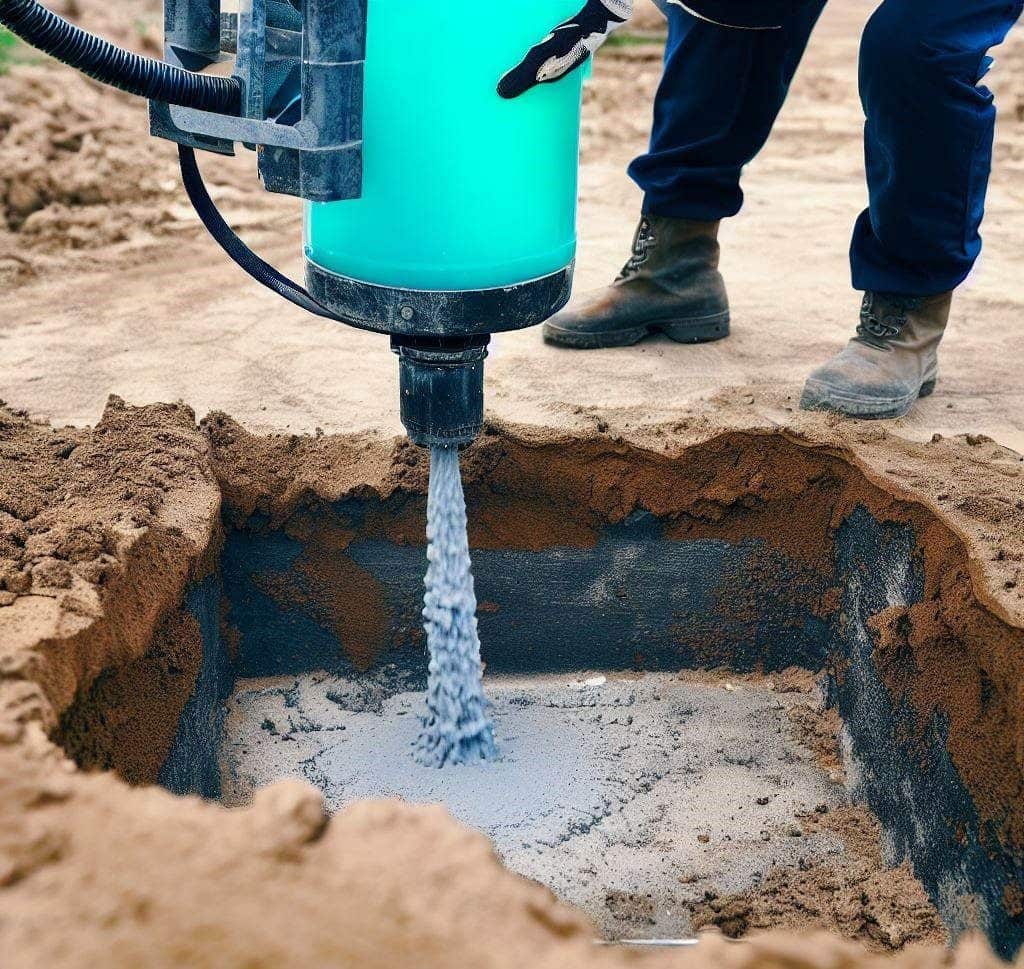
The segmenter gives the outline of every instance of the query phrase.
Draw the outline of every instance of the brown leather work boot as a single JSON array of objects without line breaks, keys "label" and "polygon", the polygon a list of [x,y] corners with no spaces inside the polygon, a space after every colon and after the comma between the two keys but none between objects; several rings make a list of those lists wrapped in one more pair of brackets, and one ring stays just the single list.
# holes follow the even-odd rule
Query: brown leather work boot
[{"label": "brown leather work boot", "polygon": [[934,393],[938,370],[937,351],[950,317],[952,293],[924,298],[870,292],[865,294],[857,334],[837,356],[809,376],[801,401],[801,409],[833,411],[861,419],[897,418],[906,415],[917,400]]},{"label": "brown leather work boot", "polygon": [[544,327],[545,342],[580,349],[590,349],[633,345],[651,333],[662,332],[677,342],[696,343],[722,339],[729,334],[730,311],[725,286],[719,270],[718,222],[703,222],[655,216],[643,216],[635,237],[632,256],[612,286],[583,297],[578,303],[556,315]]}]

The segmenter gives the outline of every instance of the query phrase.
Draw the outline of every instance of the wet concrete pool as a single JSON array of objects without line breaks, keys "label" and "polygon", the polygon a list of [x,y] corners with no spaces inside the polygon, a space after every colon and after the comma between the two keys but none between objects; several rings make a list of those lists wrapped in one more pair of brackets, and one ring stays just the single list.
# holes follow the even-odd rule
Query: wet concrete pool
[{"label": "wet concrete pool", "polygon": [[551,887],[560,897],[581,907],[608,936],[676,937],[691,934],[691,903],[706,894],[729,895],[754,888],[772,868],[841,854],[844,846],[835,836],[803,835],[798,816],[845,805],[846,792],[795,738],[786,710],[805,700],[803,694],[778,692],[767,678],[739,683],[666,674],[499,676],[487,678],[501,755],[496,763],[439,769],[420,766],[411,756],[424,700],[415,683],[384,675],[350,678],[314,673],[301,676],[238,680],[228,704],[220,756],[221,795],[227,804],[247,803],[256,789],[281,776],[299,776],[321,789],[332,812],[360,799],[397,796],[418,803],[442,803],[461,821],[489,835],[507,867]]}]

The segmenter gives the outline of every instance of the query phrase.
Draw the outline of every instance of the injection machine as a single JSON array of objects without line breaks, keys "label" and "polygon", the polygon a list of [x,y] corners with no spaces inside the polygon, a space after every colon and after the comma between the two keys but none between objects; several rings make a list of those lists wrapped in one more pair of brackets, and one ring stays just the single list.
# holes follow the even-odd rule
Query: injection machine
[{"label": "injection machine", "polygon": [[[496,80],[558,17],[571,15],[579,0],[519,0],[501,5],[459,0],[241,0],[235,13],[222,9],[220,0],[165,0],[165,50],[163,62],[125,51],[69,23],[34,0],[0,0],[0,23],[34,46],[99,80],[149,99],[151,134],[177,143],[185,188],[201,220],[231,258],[259,282],[310,313],[389,336],[399,360],[401,418],[412,440],[422,446],[463,446],[474,441],[483,424],[483,372],[492,333],[537,326],[568,301],[573,274],[581,85],[580,73],[558,85],[545,85],[512,102],[496,94]],[[253,151],[265,190],[304,200],[306,282],[292,281],[250,251],[220,216],[204,185],[195,153],[233,154],[239,146]]]}]

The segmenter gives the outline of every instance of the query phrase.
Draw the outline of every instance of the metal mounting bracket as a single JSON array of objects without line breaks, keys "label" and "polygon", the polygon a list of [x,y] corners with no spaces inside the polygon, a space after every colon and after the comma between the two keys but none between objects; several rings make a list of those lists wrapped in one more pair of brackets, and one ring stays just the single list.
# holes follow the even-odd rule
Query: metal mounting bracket
[{"label": "metal mounting bracket", "polygon": [[151,134],[198,149],[231,155],[239,143],[257,151],[260,175],[267,190],[322,203],[360,197],[362,186],[362,126],[367,0],[242,0],[237,17],[222,14],[220,0],[165,0],[165,60],[188,70],[206,70],[233,61],[233,73],[243,85],[243,116],[236,117],[150,102]]}]

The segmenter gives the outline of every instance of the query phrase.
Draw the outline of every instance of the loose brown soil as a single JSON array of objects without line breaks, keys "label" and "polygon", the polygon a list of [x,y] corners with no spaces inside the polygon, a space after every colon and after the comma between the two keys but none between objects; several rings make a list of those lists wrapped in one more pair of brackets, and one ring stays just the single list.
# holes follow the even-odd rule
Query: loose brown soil
[{"label": "loose brown soil", "polygon": [[0,411],[0,461],[5,469],[0,488],[0,627],[4,677],[41,691],[45,725],[49,728],[83,687],[89,687],[103,671],[144,655],[158,626],[179,606],[183,585],[212,564],[218,532],[219,492],[204,459],[207,449],[188,408],[168,405],[135,410],[113,399],[103,422],[93,430],[56,429],[36,424],[7,410]]},{"label": "loose brown soil", "polygon": [[728,897],[706,897],[694,910],[694,926],[699,931],[714,926],[729,938],[742,938],[754,932],[783,928],[804,931],[821,928],[881,951],[891,951],[911,944],[944,943],[946,934],[932,905],[907,863],[893,869],[887,866],[879,849],[880,835],[877,822],[863,807],[811,814],[799,820],[804,833],[829,832],[841,838],[846,850],[842,860],[832,865],[813,864],[774,870],[756,890]]},{"label": "loose brown soil", "polygon": [[[23,282],[74,263],[84,269],[104,260],[132,261],[144,257],[154,246],[199,232],[192,209],[182,197],[175,153],[171,145],[144,137],[149,125],[137,99],[106,88],[71,71],[60,69],[44,57],[25,49],[18,52],[18,65],[0,81],[0,285]],[[113,6],[85,0],[58,0],[51,9],[147,56],[159,56],[162,48],[162,5],[152,0],[129,0]],[[231,212],[235,224],[259,227],[296,216],[281,205],[263,209],[259,218],[246,217],[243,193],[251,177],[242,167],[224,163],[211,167],[212,194]]]},{"label": "loose brown soil", "polygon": [[[854,805],[834,811],[823,804],[798,820],[790,835],[826,832],[835,835],[844,844],[844,854],[830,865],[814,861],[773,870],[755,890],[728,896],[706,896],[694,909],[693,922],[699,932],[713,927],[732,939],[771,929],[785,928],[800,931],[825,928],[839,936],[856,941],[872,950],[893,951],[912,945],[945,943],[947,935],[932,905],[907,861],[893,869],[882,855],[879,823],[864,807]],[[817,699],[813,679],[806,671],[794,668],[774,677],[776,690],[804,694],[806,700],[787,709],[795,737],[814,754],[820,766],[838,781],[845,776],[839,744],[841,723],[835,709],[825,709]]]},{"label": "loose brown soil", "polygon": [[[321,950],[341,959],[370,957],[362,946],[368,938],[392,964],[447,965],[453,950],[465,961],[616,964],[621,953],[592,950],[586,926],[538,887],[524,885],[500,869],[483,843],[431,810],[366,806],[325,823],[318,797],[291,787],[272,789],[249,812],[235,814],[71,767],[47,734],[88,767],[111,767],[132,781],[151,781],[168,742],[167,713],[184,699],[184,689],[153,699],[169,664],[194,664],[195,632],[175,616],[186,583],[204,574],[217,547],[221,493],[229,522],[259,510],[283,523],[302,508],[348,496],[422,495],[426,481],[424,459],[405,444],[334,438],[255,437],[221,414],[207,420],[201,435],[186,407],[129,408],[115,399],[95,431],[55,431],[6,411],[3,424],[3,525],[6,607],[0,608],[3,825],[6,942],[25,964],[77,964],[118,938],[200,966],[269,948],[278,964],[298,964]],[[644,507],[679,520],[682,535],[736,537],[745,529],[811,560],[854,501],[882,517],[913,522],[925,539],[929,601],[943,603],[962,646],[960,679],[992,679],[984,710],[956,707],[962,688],[934,686],[928,701],[951,715],[951,751],[980,804],[996,805],[1006,820],[998,835],[1012,845],[1017,836],[1019,764],[999,735],[1020,736],[1015,661],[1020,654],[1021,621],[1004,619],[992,589],[1001,561],[971,570],[962,537],[980,523],[880,473],[876,484],[836,439],[828,445],[702,425],[700,434],[673,428],[652,429],[644,445],[596,433],[579,441],[494,425],[466,458],[467,492],[482,509],[511,491],[538,511],[537,530],[524,529],[524,547],[593,540],[598,525]],[[937,926],[907,868],[884,871],[872,822],[855,811],[804,819],[804,825],[829,825],[850,847],[851,863],[834,870],[776,871],[755,895],[706,901],[699,922],[731,932],[770,926],[830,928],[879,948],[936,938]],[[487,892],[490,906],[472,919],[501,920],[508,946],[485,949],[463,920],[471,889]],[[833,765],[832,725],[809,709],[794,724]],[[1012,482],[996,470],[973,467],[974,487],[1000,508]],[[801,494],[804,529],[771,536],[768,512],[795,514]],[[281,892],[289,893],[289,931],[261,913]],[[1019,521],[1007,513],[984,522],[990,541],[1002,542]],[[381,518],[378,527],[395,539],[423,525],[412,511],[404,521]],[[445,861],[433,845],[424,868],[420,838],[453,840],[458,861]],[[337,932],[338,891],[361,902],[347,913],[353,929]],[[300,917],[309,942],[281,949]],[[419,914],[420,887],[434,898],[434,916],[425,921]],[[484,544],[508,540],[477,523],[476,540]],[[732,950],[709,946],[707,958],[731,965]],[[781,689],[805,689],[799,672],[780,677]],[[216,930],[218,941],[207,954],[193,941]],[[115,759],[102,740],[129,739]],[[406,861],[415,855],[418,876],[409,882]],[[993,751],[1006,758],[988,775]],[[112,700],[120,704],[120,716],[105,715]],[[64,956],[60,939],[75,941]]]},{"label": "loose brown soil", "polygon": [[196,684],[203,648],[200,629],[194,617],[184,612],[173,612],[157,630],[146,652],[136,660],[105,670],[76,699],[63,715],[53,736],[56,743],[82,768],[88,771],[112,770],[130,784],[154,783],[173,743],[181,713]]}]

